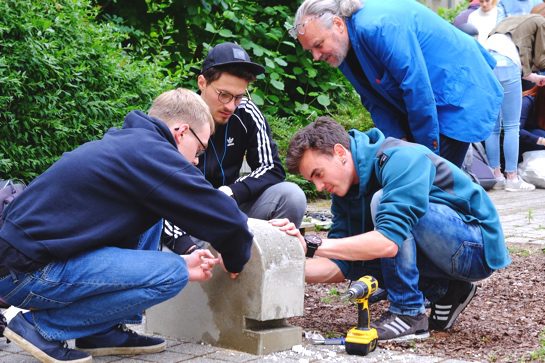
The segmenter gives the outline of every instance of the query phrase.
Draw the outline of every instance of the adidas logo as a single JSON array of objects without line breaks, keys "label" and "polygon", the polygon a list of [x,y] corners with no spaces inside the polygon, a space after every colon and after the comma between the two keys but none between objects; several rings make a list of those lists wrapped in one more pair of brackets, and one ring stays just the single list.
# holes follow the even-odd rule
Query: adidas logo
[{"label": "adidas logo", "polygon": [[449,315],[451,310],[453,306],[451,305],[442,305],[436,304],[434,310],[433,319],[438,320],[444,321],[448,320]]},{"label": "adidas logo", "polygon": [[234,143],[234,139],[233,137],[229,137],[228,139],[227,137],[227,146],[232,146],[236,145]]},{"label": "adidas logo", "polygon": [[396,317],[396,319],[384,325],[384,328],[388,329],[394,333],[396,335],[403,335],[403,334],[411,329],[411,326],[409,325],[398,317]]}]

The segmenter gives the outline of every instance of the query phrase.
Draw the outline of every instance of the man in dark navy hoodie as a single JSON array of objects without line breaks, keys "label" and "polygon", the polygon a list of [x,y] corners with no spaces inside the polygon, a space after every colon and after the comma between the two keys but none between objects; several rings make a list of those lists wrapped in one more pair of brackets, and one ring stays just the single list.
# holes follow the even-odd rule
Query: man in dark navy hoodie
[{"label": "man in dark navy hoodie", "polygon": [[[189,280],[203,281],[211,277],[211,268],[220,261],[233,277],[242,270],[250,256],[252,236],[247,227],[247,217],[239,209],[235,201],[211,186],[196,167],[199,155],[203,153],[214,126],[208,107],[197,94],[181,88],[161,94],[154,102],[148,114],[137,111],[128,114],[121,129],[110,129],[101,140],[89,142],[64,155],[46,171],[32,182],[21,196],[8,206],[0,233],[0,297],[4,302],[30,311],[13,318],[3,334],[41,361],[90,362],[92,355],[134,354],[159,352],[166,348],[163,339],[139,335],[125,328],[125,323],[140,323],[142,311],[178,294]],[[207,241],[222,255],[217,259],[207,250],[198,250],[186,256],[157,251],[163,218],[167,218],[197,237]],[[68,349],[63,343],[74,338],[76,349]]]}]

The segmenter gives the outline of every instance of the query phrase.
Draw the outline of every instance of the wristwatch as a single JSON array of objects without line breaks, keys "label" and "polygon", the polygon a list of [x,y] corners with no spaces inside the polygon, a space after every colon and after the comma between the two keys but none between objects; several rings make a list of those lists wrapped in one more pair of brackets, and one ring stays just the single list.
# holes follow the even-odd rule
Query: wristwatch
[{"label": "wristwatch", "polygon": [[316,251],[321,245],[322,243],[322,239],[317,235],[305,235],[304,237],[307,247],[306,257],[311,258],[313,257]]}]

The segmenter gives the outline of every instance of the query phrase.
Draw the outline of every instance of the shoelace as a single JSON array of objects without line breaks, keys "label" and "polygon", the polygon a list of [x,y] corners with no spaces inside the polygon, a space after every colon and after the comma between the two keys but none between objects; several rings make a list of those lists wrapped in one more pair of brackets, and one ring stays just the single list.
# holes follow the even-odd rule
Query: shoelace
[{"label": "shoelace", "polygon": [[134,336],[139,334],[133,330],[129,328],[124,324],[120,324],[116,327],[118,327],[118,329],[124,332],[128,333]]}]

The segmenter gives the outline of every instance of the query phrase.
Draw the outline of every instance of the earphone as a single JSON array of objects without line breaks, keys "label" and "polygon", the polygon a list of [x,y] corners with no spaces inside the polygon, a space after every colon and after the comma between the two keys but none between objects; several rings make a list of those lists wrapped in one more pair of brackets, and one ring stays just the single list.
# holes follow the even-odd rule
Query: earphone
[{"label": "earphone", "polygon": [[[227,151],[227,138],[229,125],[229,121],[226,125],[224,136],[224,152],[221,161],[218,155],[213,141],[212,143],[211,141],[211,145],[215,156],[221,171],[222,177],[222,185],[225,185],[225,173],[222,165]],[[204,157],[203,168],[204,175],[206,178],[206,157]],[[206,156],[206,151],[205,154]]]}]

